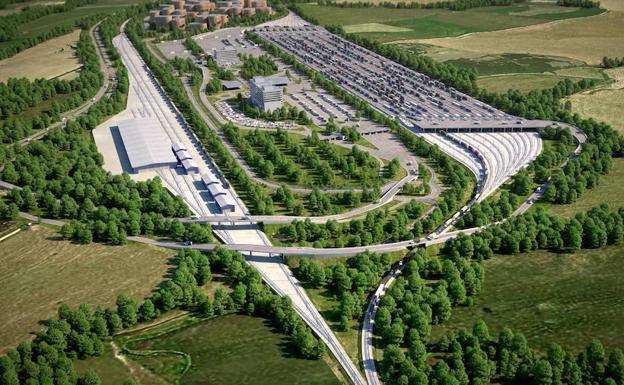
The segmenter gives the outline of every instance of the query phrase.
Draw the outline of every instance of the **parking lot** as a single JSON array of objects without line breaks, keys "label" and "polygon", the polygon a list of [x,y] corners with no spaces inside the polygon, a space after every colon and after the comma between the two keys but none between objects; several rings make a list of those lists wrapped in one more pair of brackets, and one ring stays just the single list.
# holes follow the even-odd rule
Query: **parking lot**
[{"label": "parking lot", "polygon": [[261,49],[255,46],[255,44],[245,39],[244,34],[246,27],[234,27],[205,33],[192,37],[206,53],[212,55],[217,49],[229,47],[235,48],[238,54],[249,54],[255,57],[259,56],[263,53]]},{"label": "parking lot", "polygon": [[531,130],[548,125],[549,122],[531,121],[516,117],[494,108],[458,91],[452,87],[398,64],[333,34],[320,27],[309,25],[292,27],[287,25],[259,26],[255,31],[262,38],[268,40],[350,92],[366,100],[378,110],[390,116],[398,118],[407,128],[416,128],[422,131],[450,130],[455,131],[516,131]]}]

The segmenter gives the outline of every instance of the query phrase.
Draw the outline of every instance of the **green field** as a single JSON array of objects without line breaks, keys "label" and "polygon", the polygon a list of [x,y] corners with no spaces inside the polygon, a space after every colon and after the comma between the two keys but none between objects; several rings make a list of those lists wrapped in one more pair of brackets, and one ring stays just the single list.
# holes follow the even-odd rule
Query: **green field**
[{"label": "green field", "polygon": [[117,295],[123,292],[142,298],[150,293],[164,279],[174,255],[172,251],[145,245],[132,243],[124,246],[109,246],[100,244],[78,245],[61,239],[56,231],[39,225],[34,226],[17,234],[2,242],[2,290],[3,294],[0,298],[0,322],[3,326],[0,332],[0,353],[32,336],[32,332],[42,329],[40,321],[56,316],[58,307],[63,302],[75,307],[82,303],[107,306],[113,305]]},{"label": "green field", "polygon": [[[602,10],[594,9],[581,9],[545,4],[525,4],[506,6],[473,8],[465,11],[451,11],[444,9],[405,9],[383,8],[341,8],[304,4],[302,6],[307,14],[317,19],[323,25],[343,25],[347,32],[356,32],[368,37],[386,42],[391,41],[443,37],[452,37],[475,32],[492,31],[544,23],[549,21],[588,16],[599,14]],[[369,32],[361,25],[372,24]],[[389,27],[383,29],[383,24]]]},{"label": "green field", "polygon": [[585,192],[576,202],[566,205],[558,205],[538,202],[534,207],[544,207],[551,213],[567,217],[571,217],[580,212],[586,211],[602,204],[606,204],[612,209],[617,209],[624,206],[624,171],[624,158],[613,158],[613,168],[609,174],[601,176],[599,182],[598,186]]},{"label": "green field", "polygon": [[[179,383],[187,385],[206,384],[233,385],[237,384],[274,385],[286,384],[291,385],[341,384],[325,360],[310,360],[294,357],[288,346],[287,337],[273,329],[269,322],[261,318],[239,315],[229,315],[215,318],[173,331],[156,338],[141,340],[141,334],[131,336],[136,341],[128,344],[130,348],[142,351],[155,350],[178,351],[188,355],[191,361],[191,367],[185,374],[181,375],[185,360],[182,355],[167,354],[147,356],[127,355],[131,360],[144,366],[147,370],[172,383]],[[100,377],[106,377],[105,368]]]},{"label": "green field", "polygon": [[475,58],[460,58],[452,60],[447,60],[446,63],[453,64],[459,67],[475,69],[480,76],[494,75],[516,73],[534,73],[553,72],[563,68],[567,68],[581,65],[584,63],[565,58],[534,55],[514,54],[503,54],[499,55],[487,55]]},{"label": "green field", "polygon": [[575,254],[559,254],[539,252],[514,256],[497,256],[485,262],[486,276],[483,292],[476,298],[474,306],[454,308],[451,319],[442,325],[434,328],[434,337],[441,336],[445,331],[471,327],[478,319],[484,319],[494,336],[505,326],[525,334],[531,346],[544,351],[552,341],[578,351],[594,338],[599,338],[607,348],[621,348],[624,344],[624,287],[621,283],[624,279],[624,264],[620,263],[624,250],[623,245],[593,250],[584,250]]}]

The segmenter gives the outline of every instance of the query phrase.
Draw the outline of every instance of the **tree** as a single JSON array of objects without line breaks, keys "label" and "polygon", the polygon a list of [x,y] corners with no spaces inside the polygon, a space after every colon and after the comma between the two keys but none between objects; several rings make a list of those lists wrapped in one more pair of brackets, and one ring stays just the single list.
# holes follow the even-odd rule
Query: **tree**
[{"label": "tree", "polygon": [[155,307],[151,299],[147,298],[141,305],[139,309],[139,316],[140,320],[145,321],[150,320],[156,317],[156,314]]},{"label": "tree", "polygon": [[97,373],[92,370],[88,370],[83,377],[79,379],[78,383],[81,385],[101,385],[101,381]]},{"label": "tree", "polygon": [[121,320],[124,327],[128,327],[133,326],[137,323],[138,317],[138,304],[136,299],[129,296],[125,294],[120,294],[117,298],[116,302],[117,308],[117,313]]},{"label": "tree", "polygon": [[171,223],[169,234],[172,239],[178,241],[182,241],[185,234],[185,228],[183,224],[178,220],[174,219]]},{"label": "tree", "polygon": [[532,371],[534,383],[536,385],[552,385],[552,379],[553,373],[551,365],[548,360],[543,359],[539,359],[534,363]]}]

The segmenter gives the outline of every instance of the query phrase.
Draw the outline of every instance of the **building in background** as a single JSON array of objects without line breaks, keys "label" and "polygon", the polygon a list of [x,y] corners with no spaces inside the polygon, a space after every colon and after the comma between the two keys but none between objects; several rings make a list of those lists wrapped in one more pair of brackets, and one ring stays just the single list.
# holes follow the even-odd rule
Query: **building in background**
[{"label": "building in background", "polygon": [[224,27],[232,17],[250,17],[260,12],[264,12],[269,14],[273,13],[272,7],[267,6],[266,0],[247,0],[217,1],[216,3],[208,0],[174,0],[169,4],[161,4],[158,9],[150,11],[149,15],[145,20],[152,28],[161,29],[171,29],[176,28],[181,29],[188,28],[194,30],[202,30],[210,28],[216,30]]},{"label": "building in background", "polygon": [[255,106],[265,111],[271,111],[283,107],[283,87],[288,84],[288,78],[279,76],[271,77],[264,77],[256,76],[249,81],[250,89],[250,102]]}]

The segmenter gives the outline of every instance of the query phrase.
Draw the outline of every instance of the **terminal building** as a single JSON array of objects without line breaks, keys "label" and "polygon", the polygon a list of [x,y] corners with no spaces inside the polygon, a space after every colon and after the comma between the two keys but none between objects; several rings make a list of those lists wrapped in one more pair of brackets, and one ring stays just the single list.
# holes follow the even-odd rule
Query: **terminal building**
[{"label": "terminal building", "polygon": [[271,77],[260,77],[258,76],[253,78],[249,81],[250,89],[250,102],[255,106],[265,111],[271,111],[283,107],[283,87],[288,84],[288,78],[279,76]]},{"label": "terminal building", "polygon": [[145,119],[131,119],[118,122],[117,127],[129,161],[132,173],[139,173],[140,171],[165,167],[176,167],[178,161],[172,150],[172,144],[169,138],[157,119],[151,118]]},{"label": "terminal building", "polygon": [[210,193],[213,197],[217,205],[223,213],[232,213],[236,211],[236,203],[233,197],[229,191],[225,189],[219,180],[214,176],[210,174],[201,174],[202,181]]}]

